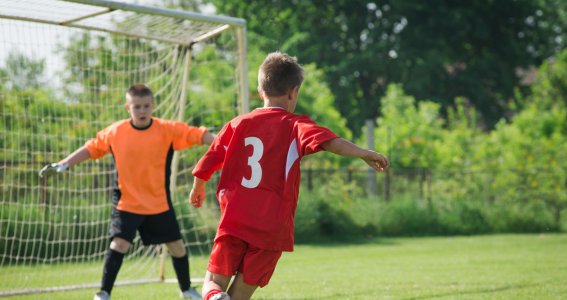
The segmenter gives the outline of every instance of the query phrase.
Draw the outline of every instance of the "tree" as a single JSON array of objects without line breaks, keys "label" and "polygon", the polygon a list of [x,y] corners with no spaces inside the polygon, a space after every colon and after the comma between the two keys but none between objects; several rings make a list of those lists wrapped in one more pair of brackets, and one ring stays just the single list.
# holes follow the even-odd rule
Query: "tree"
[{"label": "tree", "polygon": [[250,40],[267,52],[279,49],[298,56],[302,63],[314,63],[325,72],[327,81],[337,100],[336,104],[342,114],[347,118],[349,126],[357,136],[365,119],[378,117],[379,101],[389,83],[402,83],[405,91],[419,99],[429,99],[442,104],[443,112],[458,97],[464,97],[476,107],[484,124],[490,127],[504,115],[507,104],[520,80],[516,74],[518,68],[536,65],[565,46],[567,19],[564,15],[567,3],[559,0],[473,1],[421,1],[403,0],[374,2],[366,0],[260,1],[228,1],[210,0],[217,8],[219,13],[246,18],[250,34]]},{"label": "tree", "polygon": [[414,97],[406,95],[401,86],[392,84],[388,88],[387,92],[381,100],[382,104],[381,108],[383,117],[378,118],[379,127],[375,129],[376,143],[375,148],[385,153],[389,157],[392,168],[436,168],[441,158],[435,148],[436,142],[443,139],[444,132],[443,127],[444,122],[439,113],[439,104],[428,101],[417,103]]},{"label": "tree", "polygon": [[0,69],[0,73],[2,77],[7,79],[7,82],[2,84],[11,89],[20,90],[29,88],[36,89],[42,85],[42,79],[45,67],[45,59],[35,59],[27,56],[21,53],[14,52],[10,52],[7,57],[5,62],[6,66],[5,69]]}]

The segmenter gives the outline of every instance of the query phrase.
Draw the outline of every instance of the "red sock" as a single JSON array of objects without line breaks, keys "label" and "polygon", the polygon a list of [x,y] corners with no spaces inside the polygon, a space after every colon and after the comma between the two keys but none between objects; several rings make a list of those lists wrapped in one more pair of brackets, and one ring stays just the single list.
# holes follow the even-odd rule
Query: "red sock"
[{"label": "red sock", "polygon": [[206,300],[208,300],[213,296],[217,294],[222,292],[222,290],[214,289],[209,290],[206,294],[205,294],[203,299]]}]

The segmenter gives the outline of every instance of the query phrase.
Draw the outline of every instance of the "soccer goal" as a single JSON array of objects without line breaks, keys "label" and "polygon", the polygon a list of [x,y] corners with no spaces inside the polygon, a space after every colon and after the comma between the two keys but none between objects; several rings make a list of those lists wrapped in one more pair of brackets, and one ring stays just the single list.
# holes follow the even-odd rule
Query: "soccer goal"
[{"label": "soccer goal", "polygon": [[[0,7],[0,296],[97,287],[102,273],[102,260],[109,243],[108,229],[110,218],[112,184],[116,178],[111,155],[99,161],[87,161],[65,173],[43,179],[38,178],[38,171],[45,163],[58,161],[82,145],[98,131],[116,121],[129,117],[124,108],[124,95],[128,87],[135,83],[146,83],[154,90],[156,101],[155,117],[180,120],[216,131],[227,121],[248,110],[248,92],[246,50],[246,22],[242,19],[209,15],[100,0],[2,0]],[[218,220],[218,208],[212,195],[200,210],[190,208],[187,199],[192,181],[191,169],[207,148],[197,147],[177,153],[173,161],[171,183],[172,199],[191,258],[208,255]],[[160,246],[145,248],[137,238],[128,254],[118,277],[117,285],[162,281],[175,278],[173,272],[166,272],[169,259],[165,260],[166,251]]]}]

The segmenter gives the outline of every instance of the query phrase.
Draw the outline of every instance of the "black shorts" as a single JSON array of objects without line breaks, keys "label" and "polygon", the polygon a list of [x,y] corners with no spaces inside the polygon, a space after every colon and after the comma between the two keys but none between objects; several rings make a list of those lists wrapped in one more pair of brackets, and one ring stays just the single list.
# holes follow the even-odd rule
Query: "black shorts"
[{"label": "black shorts", "polygon": [[175,241],[181,239],[180,229],[174,211],[171,209],[163,213],[151,215],[142,215],[123,211],[113,208],[111,221],[110,232],[111,238],[119,237],[132,243],[138,230],[142,241],[144,245],[159,244]]}]

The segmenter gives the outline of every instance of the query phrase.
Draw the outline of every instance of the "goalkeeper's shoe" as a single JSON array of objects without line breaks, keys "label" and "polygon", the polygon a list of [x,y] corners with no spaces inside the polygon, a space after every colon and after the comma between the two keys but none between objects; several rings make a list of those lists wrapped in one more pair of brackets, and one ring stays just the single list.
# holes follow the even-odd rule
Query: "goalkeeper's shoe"
[{"label": "goalkeeper's shoe", "polygon": [[229,295],[230,294],[228,294],[224,292],[221,292],[214,295],[214,296],[209,299],[212,300],[229,300],[231,299]]},{"label": "goalkeeper's shoe", "polygon": [[99,292],[95,294],[94,299],[95,300],[110,300],[110,295],[105,291],[99,291]]},{"label": "goalkeeper's shoe", "polygon": [[184,299],[198,300],[202,300],[202,296],[193,288],[191,288],[187,290],[182,292],[181,294],[181,298]]},{"label": "goalkeeper's shoe", "polygon": [[42,178],[53,174],[62,172],[68,169],[69,165],[66,163],[61,163],[63,164],[57,163],[50,163],[52,164],[48,164],[41,169],[38,175]]}]

